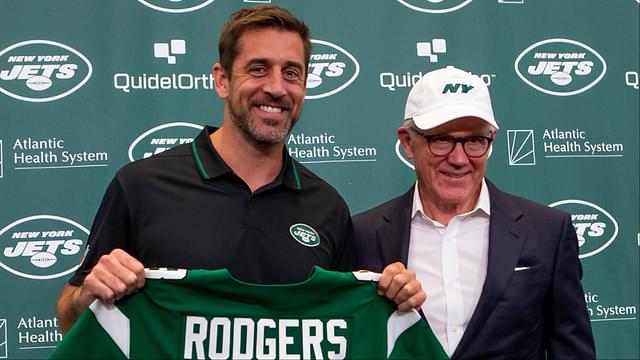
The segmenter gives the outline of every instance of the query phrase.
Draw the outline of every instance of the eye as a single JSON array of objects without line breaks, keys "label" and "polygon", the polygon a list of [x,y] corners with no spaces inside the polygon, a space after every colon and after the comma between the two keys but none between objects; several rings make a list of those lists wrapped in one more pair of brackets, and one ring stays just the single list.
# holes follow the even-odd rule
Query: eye
[{"label": "eye", "polygon": [[267,73],[267,69],[266,66],[260,65],[254,65],[249,68],[249,74],[251,74],[253,76],[262,76],[266,74]]},{"label": "eye", "polygon": [[453,142],[453,140],[451,137],[442,135],[443,136],[435,136],[431,137],[430,141],[432,144],[439,145],[444,145]]},{"label": "eye", "polygon": [[283,73],[283,77],[287,80],[294,81],[301,79],[301,73],[298,69],[292,68],[288,68],[290,69],[285,69]]},{"label": "eye", "polygon": [[473,145],[485,145],[487,141],[487,139],[481,136],[472,136],[468,138],[467,142]]}]

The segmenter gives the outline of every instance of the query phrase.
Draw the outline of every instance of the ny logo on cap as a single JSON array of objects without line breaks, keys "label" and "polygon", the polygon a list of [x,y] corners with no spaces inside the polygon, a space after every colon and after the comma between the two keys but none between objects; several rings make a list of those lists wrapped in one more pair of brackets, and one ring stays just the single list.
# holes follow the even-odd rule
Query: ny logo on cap
[{"label": "ny logo on cap", "polygon": [[463,92],[461,93],[465,94],[467,93],[475,87],[473,85],[456,83],[450,83],[445,85],[441,94]]}]

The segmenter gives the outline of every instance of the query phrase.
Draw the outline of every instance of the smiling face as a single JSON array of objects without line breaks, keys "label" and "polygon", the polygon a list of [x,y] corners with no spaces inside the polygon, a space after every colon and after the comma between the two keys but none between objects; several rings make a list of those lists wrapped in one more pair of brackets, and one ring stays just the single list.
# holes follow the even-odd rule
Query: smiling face
[{"label": "smiling face", "polygon": [[214,76],[218,95],[225,100],[224,115],[224,126],[233,126],[250,138],[259,143],[277,144],[282,143],[297,121],[302,110],[305,92],[305,78],[306,74],[303,43],[301,37],[294,32],[272,28],[262,28],[246,31],[240,38],[238,55],[233,64],[231,74],[227,74],[219,64],[214,65]]},{"label": "smiling face", "polygon": [[[426,139],[410,130],[401,128],[397,133],[408,157],[414,160],[421,198],[425,208],[447,209],[447,212],[462,213],[472,210],[477,202],[481,188],[482,180],[486,172],[488,153],[478,158],[473,158],[466,156],[461,143],[457,143],[450,154],[443,156],[436,156],[431,153]],[[491,137],[495,136],[495,130],[483,120],[473,117],[465,117],[448,122],[438,127],[421,132],[426,135],[449,135],[455,137],[463,137],[477,135]]]}]

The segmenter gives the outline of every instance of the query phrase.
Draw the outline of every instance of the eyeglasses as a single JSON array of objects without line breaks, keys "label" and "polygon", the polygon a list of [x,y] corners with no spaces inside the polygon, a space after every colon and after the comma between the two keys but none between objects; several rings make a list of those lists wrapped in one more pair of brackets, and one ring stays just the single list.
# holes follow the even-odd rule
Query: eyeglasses
[{"label": "eyeglasses", "polygon": [[429,149],[434,156],[445,156],[450,154],[454,149],[457,143],[461,143],[464,151],[468,157],[475,158],[481,157],[486,154],[494,138],[477,135],[462,137],[455,137],[447,135],[426,135],[415,129],[411,128],[415,133],[426,139]]}]

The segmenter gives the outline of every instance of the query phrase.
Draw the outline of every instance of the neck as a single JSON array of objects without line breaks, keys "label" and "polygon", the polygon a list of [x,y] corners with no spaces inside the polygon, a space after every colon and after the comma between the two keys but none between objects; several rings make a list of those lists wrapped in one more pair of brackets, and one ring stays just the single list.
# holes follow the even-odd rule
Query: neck
[{"label": "neck", "polygon": [[[425,214],[430,218],[446,226],[448,225],[452,218],[460,214],[466,213],[474,209],[479,199],[480,192],[478,191],[476,195],[467,200],[461,201],[448,201],[441,199],[437,199],[433,196],[430,196],[428,191],[419,186],[418,188],[420,195],[419,197]],[[426,193],[426,197],[422,195]]]},{"label": "neck", "polygon": [[284,146],[282,143],[274,144],[269,144],[259,143],[238,131],[231,126],[225,127],[223,126],[212,134],[210,136],[213,146],[224,161],[234,172],[239,177],[245,182],[252,192],[273,181],[278,175],[282,167],[283,150]]}]

